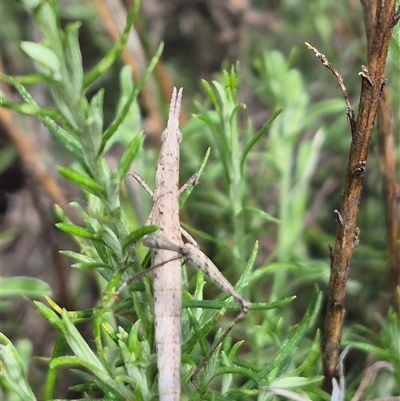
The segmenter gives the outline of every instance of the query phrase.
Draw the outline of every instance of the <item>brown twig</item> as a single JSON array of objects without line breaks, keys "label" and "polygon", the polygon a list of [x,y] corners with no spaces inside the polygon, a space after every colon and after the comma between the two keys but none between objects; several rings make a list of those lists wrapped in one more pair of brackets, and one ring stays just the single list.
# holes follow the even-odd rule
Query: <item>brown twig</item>
[{"label": "brown twig", "polygon": [[325,324],[325,330],[322,348],[325,378],[323,385],[324,389],[331,393],[332,387],[332,378],[338,377],[338,365],[341,336],[345,310],[344,311],[345,292],[351,258],[358,241],[359,231],[356,226],[356,219],[358,212],[364,175],[373,128],[379,102],[385,82],[384,71],[392,30],[391,26],[395,9],[395,0],[386,0],[383,5],[382,0],[377,0],[375,21],[372,30],[367,66],[362,68],[361,74],[362,82],[358,115],[352,134],[352,139],[341,206],[338,215],[340,219],[337,226],[336,240],[332,253],[328,303]]},{"label": "brown twig", "polygon": [[396,176],[396,166],[395,143],[393,124],[393,120],[389,100],[389,94],[385,87],[379,105],[377,123],[378,127],[379,141],[378,153],[380,162],[382,177],[382,193],[384,205],[384,209],[386,230],[386,242],[390,273],[388,277],[390,284],[391,297],[393,306],[398,316],[400,317],[400,297],[398,291],[400,287],[400,247],[398,242],[400,237],[399,222],[398,199],[398,184]]},{"label": "brown twig", "polygon": [[[400,247],[398,242],[400,236],[398,202],[398,182],[396,176],[396,165],[395,142],[393,123],[393,113],[390,105],[389,92],[386,86],[382,92],[382,96],[378,106],[377,123],[379,139],[378,151],[378,155],[380,162],[382,177],[382,193],[384,205],[387,250],[390,272],[388,276],[389,284],[393,306],[398,316],[400,316],[400,297],[397,290],[400,285]],[[363,2],[365,26],[368,34],[369,28],[373,26],[375,16],[373,2]],[[394,15],[391,27],[397,23],[400,16],[400,6]],[[371,36],[367,35],[368,40]]]},{"label": "brown twig", "polygon": [[346,106],[347,110],[347,116],[348,122],[350,126],[352,134],[355,132],[355,115],[354,111],[351,106],[348,96],[346,86],[345,88],[344,82],[341,76],[336,69],[328,60],[325,55],[320,52],[314,47],[306,42],[305,43],[309,50],[311,50],[315,55],[322,63],[323,65],[331,71],[336,78],[342,91]]}]

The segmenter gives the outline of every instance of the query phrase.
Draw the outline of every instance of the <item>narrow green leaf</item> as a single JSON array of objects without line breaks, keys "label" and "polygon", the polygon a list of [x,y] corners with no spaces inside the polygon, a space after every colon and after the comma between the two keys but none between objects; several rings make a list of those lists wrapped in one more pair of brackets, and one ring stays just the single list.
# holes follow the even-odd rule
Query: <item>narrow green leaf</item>
[{"label": "narrow green leaf", "polygon": [[[134,136],[141,131],[142,125],[142,118],[138,101],[137,99],[131,103],[129,110],[124,119],[117,130],[107,142],[103,152],[107,152],[114,144],[119,143],[123,145],[126,148]],[[119,76],[120,97],[116,109],[116,116],[123,109],[133,90],[134,86],[131,67],[127,65],[121,69]]]},{"label": "narrow green leaf", "polygon": [[0,332],[0,347],[1,351],[0,355],[1,377],[1,381],[2,387],[6,388],[11,394],[16,394],[21,400],[28,401],[36,401],[36,397],[32,391],[26,376],[24,365],[16,349],[12,343],[4,334]]},{"label": "narrow green leaf", "polygon": [[41,297],[44,295],[51,295],[51,288],[48,284],[41,280],[31,277],[25,277],[19,276],[17,277],[4,278],[0,279],[0,289],[1,287],[0,297],[13,297],[17,296],[36,297]]},{"label": "narrow green leaf", "polygon": [[78,185],[85,190],[95,195],[96,196],[101,197],[105,196],[106,192],[104,188],[99,184],[91,178],[83,174],[71,169],[59,166],[57,169],[59,173],[67,179],[73,182]]},{"label": "narrow green leaf", "polygon": [[48,128],[53,137],[72,154],[85,170],[88,173],[89,169],[84,158],[82,149],[80,143],[69,133],[49,118],[42,118],[41,120],[44,125]]},{"label": "narrow green leaf", "polygon": [[80,51],[78,35],[81,22],[76,22],[71,24],[68,24],[65,30],[65,61],[69,76],[69,80],[72,87],[72,93],[75,93],[77,97],[81,95],[82,91],[83,77],[82,56]]},{"label": "narrow green leaf", "polygon": [[235,125],[235,121],[240,110],[244,109],[247,107],[246,104],[242,103],[238,103],[240,104],[235,105],[232,110],[231,113],[230,120],[229,118],[229,123],[230,123],[232,127],[234,123]]},{"label": "narrow green leaf", "polygon": [[[192,326],[193,334],[184,340],[186,341],[182,346],[182,351],[183,355],[190,354],[195,346],[198,345],[200,346],[203,353],[207,354],[209,347],[206,337],[213,328],[220,317],[224,314],[225,308],[221,312],[221,307],[214,309],[219,309],[218,312],[214,313],[207,321],[203,321],[201,325],[198,320],[190,309],[188,311],[187,310],[191,328]],[[194,300],[194,302],[199,302],[199,300]]]},{"label": "narrow green leaf", "polygon": [[248,261],[245,269],[243,273],[238,281],[235,286],[234,286],[237,291],[239,291],[249,283],[249,278],[250,276],[255,263],[258,252],[258,241],[256,241],[254,245],[253,249]]},{"label": "narrow green leaf", "polygon": [[281,221],[278,219],[259,209],[254,207],[245,207],[239,212],[238,216],[241,216],[245,214],[245,213],[249,213],[254,214],[268,221],[275,222],[273,223],[281,224]]},{"label": "narrow green leaf", "polygon": [[80,269],[84,269],[103,268],[110,269],[111,267],[103,263],[85,255],[71,251],[60,251],[60,253],[70,258],[79,261],[76,263],[72,264],[73,269],[74,268]]},{"label": "narrow green leaf", "polygon": [[38,301],[34,301],[35,304],[39,310],[43,315],[47,321],[48,321],[55,327],[59,330],[61,330],[61,321],[58,315],[50,308],[43,303]]},{"label": "narrow green leaf", "polygon": [[[97,365],[91,363],[77,356],[60,356],[62,357],[53,358],[50,363],[50,368],[53,369],[66,365],[79,365],[84,367],[88,370],[91,371],[97,375],[104,376],[104,372],[103,375]],[[71,339],[70,335],[69,338]]]},{"label": "narrow green leaf", "polygon": [[[49,117],[41,117],[40,119],[56,140],[74,155],[75,157],[85,169],[87,172],[88,170],[84,158],[81,146],[77,140],[69,133],[62,128],[54,121]],[[31,95],[24,86],[16,82],[12,83],[18,91],[22,98],[29,104],[39,107],[36,102]],[[65,122],[62,116],[61,121]]]},{"label": "narrow green leaf", "polygon": [[336,98],[334,99],[330,99],[325,101],[321,101],[314,105],[308,108],[306,115],[304,117],[304,127],[308,127],[313,124],[318,124],[318,127],[321,123],[321,118],[325,115],[331,115],[335,113],[343,113],[345,110],[345,106],[343,100],[340,98]]},{"label": "narrow green leaf", "polygon": [[144,140],[144,136],[143,132],[141,132],[134,137],[127,147],[121,158],[120,163],[118,169],[120,181],[124,180],[133,160],[137,154],[141,147]]},{"label": "narrow green leaf", "polygon": [[117,236],[113,231],[111,228],[106,225],[105,224],[102,228],[101,237],[102,241],[112,252],[116,257],[118,259],[122,259],[123,255],[122,253],[122,249],[120,241],[117,237]]},{"label": "narrow green leaf", "polygon": [[221,117],[218,112],[207,111],[203,106],[198,103],[195,104],[199,110],[199,114],[196,115],[196,117],[203,121],[210,127],[213,134],[214,139],[217,145],[219,156],[222,162],[224,167],[224,171],[226,178],[226,182],[229,183],[230,181],[229,170],[230,172],[230,148],[228,143],[227,138],[224,134],[223,127],[221,127],[222,122]]},{"label": "narrow green leaf", "polygon": [[107,265],[111,264],[112,262],[112,260],[109,249],[101,242],[99,241],[94,241],[93,244],[94,247],[101,260]]},{"label": "narrow green leaf", "polygon": [[150,63],[143,76],[137,85],[132,91],[124,106],[121,110],[116,118],[110,126],[106,131],[103,136],[102,145],[100,149],[99,154],[103,151],[107,142],[112,136],[116,131],[122,122],[129,111],[132,103],[140,92],[150,75],[154,69],[162,53],[163,48],[164,44],[162,42],[159,46],[155,55],[150,62]]},{"label": "narrow green leaf", "polygon": [[67,364],[76,363],[84,367],[95,374],[102,382],[116,391],[122,396],[128,398],[133,396],[130,390],[122,382],[115,380],[91,349],[81,334],[72,322],[67,312],[64,308],[61,312],[62,319],[61,326],[61,330],[64,335],[66,340],[74,353],[77,357],[60,357],[51,361],[50,365],[53,367],[58,364]]},{"label": "narrow green leaf", "polygon": [[40,72],[44,74],[52,77],[53,79],[60,80],[61,76],[61,67],[60,62],[57,57],[55,53],[49,48],[41,44],[33,42],[25,41],[21,43],[21,47],[24,52],[35,61],[39,67]]},{"label": "narrow green leaf", "polygon": [[[212,81],[217,93],[213,92],[215,97],[216,95],[217,103],[216,109],[219,115],[221,124],[225,124],[227,125],[230,120],[232,113],[231,113],[233,105],[229,98],[229,88],[222,85],[217,81]],[[228,134],[228,132],[225,133]]]},{"label": "narrow green leaf", "polygon": [[[286,367],[288,362],[292,359],[295,351],[300,343],[304,338],[316,319],[321,306],[322,298],[322,293],[319,291],[316,285],[305,314],[302,320],[294,332],[292,331],[286,341],[283,341],[274,360],[258,373],[260,378],[267,378],[269,382],[284,373],[284,367]],[[248,384],[244,385],[247,389]]]},{"label": "narrow green leaf", "polygon": [[[43,399],[47,401],[48,400],[54,400],[54,394],[57,378],[59,372],[57,369],[53,369],[49,368],[47,375],[44,395]],[[64,348],[65,342],[60,334],[55,338],[55,344],[53,348],[52,358],[55,358],[59,356],[64,352]]]},{"label": "narrow green leaf", "polygon": [[27,75],[19,76],[10,76],[1,72],[0,73],[0,82],[5,82],[11,85],[15,85],[13,84],[16,83],[27,85],[31,85],[43,82],[45,81],[45,79],[42,75],[38,74]]},{"label": "narrow green leaf", "polygon": [[179,202],[179,207],[182,208],[182,207],[185,203],[187,199],[190,195],[198,183],[202,173],[208,160],[211,150],[211,148],[208,148],[201,164],[197,172],[196,173],[196,178],[192,185],[189,186],[180,197]]},{"label": "narrow green leaf", "polygon": [[[60,22],[58,6],[58,2],[53,0],[49,1],[40,1],[37,7],[31,10],[31,13],[34,18],[37,25],[44,37],[46,42],[56,54],[59,60],[62,61],[62,51],[63,47],[62,45],[63,33],[60,29]],[[34,3],[37,1],[33,0],[32,2]]]},{"label": "narrow green leaf", "polygon": [[274,394],[279,395],[293,401],[311,401],[310,399],[306,397],[289,390],[280,388],[272,387],[263,387],[262,390],[268,392],[270,392]]},{"label": "narrow green leaf", "polygon": [[138,241],[146,235],[150,234],[158,230],[159,227],[155,225],[146,225],[129,233],[127,237],[125,239],[123,243],[123,250],[125,251],[127,247],[134,243]]},{"label": "narrow green leaf", "polygon": [[94,263],[98,262],[94,259],[86,255],[72,251],[66,250],[62,251],[60,251],[60,253],[72,259],[77,260],[84,263]]},{"label": "narrow green leaf", "polygon": [[[89,346],[70,319],[67,312],[64,308],[61,313],[62,319],[61,329],[64,335],[66,340],[74,353],[77,357],[74,361],[86,367],[106,383],[110,384],[110,378],[109,374],[103,366]],[[66,362],[69,357],[65,357],[63,358],[58,358],[60,361],[52,360],[51,364],[60,362],[67,363],[71,362]]]},{"label": "narrow green leaf", "polygon": [[198,114],[194,114],[194,118],[195,117],[207,124],[208,126],[213,127],[217,124],[219,120],[218,113],[215,111],[209,111],[200,103],[196,101],[195,100],[195,104],[196,108],[201,112]]},{"label": "narrow green leaf", "polygon": [[315,377],[311,378],[301,377],[296,377],[289,375],[291,376],[282,376],[271,382],[271,386],[290,389],[305,387],[306,386],[319,383],[323,377],[324,376]]},{"label": "narrow green leaf", "polygon": [[246,144],[241,158],[240,165],[241,172],[243,172],[244,168],[245,161],[248,154],[254,145],[263,137],[270,127],[273,122],[279,115],[283,110],[283,108],[279,108],[281,109],[277,109],[269,119],[260,129],[247,144]]},{"label": "narrow green leaf", "polygon": [[127,42],[129,34],[140,8],[140,1],[134,1],[131,9],[127,17],[127,22],[125,27],[120,37],[113,47],[112,47],[100,62],[87,73],[84,79],[83,84],[83,88],[87,88],[103,74],[115,61],[118,58]]},{"label": "narrow green leaf", "polygon": [[71,265],[71,267],[76,268],[74,269],[85,270],[96,269],[100,268],[109,269],[111,270],[111,267],[103,263],[99,262],[89,262],[87,263],[83,262],[79,262]]},{"label": "narrow green leaf", "polygon": [[351,343],[349,342],[353,349],[357,349],[367,354],[372,354],[376,355],[379,359],[388,360],[392,359],[390,354],[387,350],[371,344],[369,344],[365,342],[360,342],[352,341]]},{"label": "narrow green leaf", "polygon": [[97,312],[94,316],[93,327],[94,338],[96,350],[96,356],[97,354],[103,366],[107,366],[107,361],[105,357],[103,343],[102,344],[101,326],[101,322],[103,319],[103,314],[97,314]]},{"label": "narrow green leaf", "polygon": [[217,110],[219,109],[219,103],[215,94],[210,85],[207,81],[203,79],[202,82],[203,87],[209,97]]},{"label": "narrow green leaf", "polygon": [[[96,328],[95,334],[96,338],[101,338],[101,329],[102,331],[110,337],[113,341],[117,343],[118,340],[116,330],[106,319],[103,313],[100,320],[100,316],[97,320],[99,322],[95,324],[99,326],[100,327]],[[120,327],[118,327],[119,330],[124,330]],[[136,322],[137,324],[140,322]]]},{"label": "narrow green leaf", "polygon": [[242,345],[244,344],[244,340],[240,341],[239,341],[231,346],[231,348],[227,350],[229,352],[227,356],[228,356],[230,362],[232,363],[234,358]]},{"label": "narrow green leaf", "polygon": [[[219,310],[223,309],[231,311],[241,311],[239,304],[235,301],[213,300],[185,299],[183,301],[183,308],[188,308],[192,309],[197,308],[212,310]],[[276,301],[263,303],[252,303],[249,310],[270,310],[280,308],[285,306],[292,302],[297,296],[293,296]],[[224,297],[230,297],[225,294],[221,299]]]},{"label": "narrow green leaf", "polygon": [[91,99],[89,105],[89,112],[87,124],[90,126],[94,126],[96,127],[95,131],[102,132],[103,126],[103,111],[104,95],[105,91],[102,87]]},{"label": "narrow green leaf", "polygon": [[86,229],[82,227],[70,224],[62,223],[57,223],[56,226],[57,228],[70,235],[79,237],[92,240],[99,240],[100,236],[97,234]]},{"label": "narrow green leaf", "polygon": [[210,380],[210,381],[215,378],[228,374],[235,374],[243,376],[247,378],[258,389],[261,385],[261,381],[257,375],[257,373],[250,370],[251,369],[238,367],[239,368],[233,367],[225,367],[227,368],[218,369],[218,371],[214,374]]},{"label": "narrow green leaf", "polygon": [[[96,390],[101,392],[107,395],[106,400],[116,400],[120,401],[128,399],[129,400],[136,400],[130,397],[128,398],[122,396],[120,392],[116,391],[112,386],[106,384],[100,380],[88,374],[84,375],[82,371],[77,369],[72,369],[72,372],[78,377],[82,378],[86,382],[79,385],[71,386],[70,390],[82,393],[88,392]],[[96,401],[95,399],[89,398],[85,398],[86,401]],[[78,400],[83,401],[83,399]]]},{"label": "narrow green leaf", "polygon": [[313,368],[317,362],[321,355],[320,341],[321,339],[320,332],[318,329],[317,332],[310,347],[306,357],[299,367],[295,369],[292,373],[293,376],[299,376],[301,375],[307,377],[311,377],[314,371]]},{"label": "narrow green leaf", "polygon": [[44,117],[48,117],[53,119],[64,120],[61,114],[57,110],[34,105],[30,104],[24,104],[12,102],[6,101],[8,100],[3,100],[1,106],[17,112],[21,114],[30,115],[43,118]]}]

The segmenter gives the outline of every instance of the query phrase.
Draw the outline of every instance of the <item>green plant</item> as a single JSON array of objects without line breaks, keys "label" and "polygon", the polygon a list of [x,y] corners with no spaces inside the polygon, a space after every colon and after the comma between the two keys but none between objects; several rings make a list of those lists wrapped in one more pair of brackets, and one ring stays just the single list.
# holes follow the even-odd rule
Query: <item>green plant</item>
[{"label": "green plant", "polygon": [[288,275],[284,266],[306,256],[302,248],[302,239],[305,230],[303,218],[308,206],[310,195],[310,182],[316,168],[325,136],[325,127],[319,127],[312,140],[302,138],[305,130],[315,126],[322,116],[329,113],[340,112],[343,108],[342,102],[338,99],[322,102],[310,109],[309,104],[309,98],[305,89],[304,83],[299,71],[291,67],[290,57],[287,61],[279,51],[272,51],[264,54],[261,58],[257,60],[255,65],[261,80],[256,92],[266,104],[283,107],[281,118],[277,119],[272,125],[268,140],[268,149],[265,153],[266,162],[273,170],[277,178],[280,196],[279,201],[278,217],[280,221],[275,258],[281,265],[276,265],[272,293],[272,300],[284,292],[287,287]]},{"label": "green plant", "polygon": [[365,327],[358,325],[355,328],[355,332],[350,340],[345,342],[361,352],[374,355],[380,361],[385,361],[391,364],[393,370],[390,376],[394,379],[385,379],[385,384],[383,381],[376,390],[377,395],[383,395],[400,392],[400,383],[398,379],[400,375],[400,345],[399,341],[400,335],[400,319],[391,308],[385,318],[378,317],[380,328],[377,333]]},{"label": "green plant", "polygon": [[[71,365],[84,367],[87,373],[76,371],[81,383],[72,387],[76,391],[88,393],[94,390],[101,391],[105,396],[120,399],[131,398],[149,400],[157,393],[153,331],[151,280],[149,276],[123,290],[121,284],[131,276],[141,275],[148,264],[148,255],[141,261],[135,245],[143,236],[157,229],[153,226],[130,228],[126,215],[131,215],[130,206],[120,202],[121,185],[126,176],[132,161],[138,155],[144,136],[139,132],[128,142],[117,169],[111,171],[104,158],[110,143],[124,131],[128,113],[137,113],[137,109],[131,107],[144,83],[154,67],[161,53],[161,46],[142,79],[135,87],[126,73],[121,74],[125,98],[117,116],[108,129],[103,132],[103,90],[98,91],[89,102],[84,91],[110,66],[121,50],[138,9],[139,2],[132,8],[123,35],[102,61],[84,76],[77,38],[79,23],[70,24],[62,31],[59,26],[57,4],[53,1],[31,3],[26,0],[25,5],[31,12],[43,35],[42,43],[24,42],[21,48],[32,58],[39,74],[32,77],[2,77],[15,86],[25,103],[17,104],[2,98],[2,105],[18,112],[38,116],[52,134],[76,159],[73,168],[58,167],[60,174],[81,188],[86,195],[87,207],[83,208],[75,202],[71,203],[84,220],[84,226],[74,224],[60,207],[56,210],[61,221],[57,227],[74,238],[81,249],[79,253],[67,250],[62,253],[77,261],[73,267],[84,270],[95,269],[105,281],[101,286],[103,290],[101,305],[86,311],[65,311],[48,298],[49,307],[40,302],[35,303],[46,319],[61,333],[55,345],[44,390],[44,399],[52,399],[60,368]],[[205,338],[223,312],[208,313],[210,309],[237,309],[237,305],[227,302],[225,296],[221,301],[209,302],[202,300],[203,276],[199,272],[194,297],[185,291],[183,360],[185,364],[183,382],[191,399],[209,399],[218,395],[208,386],[216,377],[223,377],[223,394],[217,399],[236,398],[254,390],[254,384],[267,379],[267,372],[257,365],[235,368],[232,364],[240,364],[235,357],[241,343],[231,344],[231,339],[227,339],[198,378],[198,387],[205,392],[202,396],[188,382],[191,371],[202,359],[192,354],[198,343],[203,353],[208,349]],[[225,89],[215,83],[228,114],[220,115],[220,120],[227,130],[223,133],[231,136],[230,146],[224,150],[227,177],[232,184],[229,198],[237,202],[242,197],[240,185],[244,185],[243,168],[246,156],[257,140],[250,140],[244,150],[240,163],[237,162],[237,126],[233,118],[240,106],[236,105],[237,89],[236,74],[233,70],[230,75],[226,74],[229,84]],[[288,359],[292,359],[296,344],[302,340],[313,323],[320,304],[320,296],[316,290],[308,313],[304,319],[302,328],[281,352],[274,365],[285,371]],[[41,81],[46,83],[56,106],[55,110],[38,106],[23,84]],[[95,353],[76,327],[77,322],[88,319],[93,321]],[[257,252],[255,246],[237,288],[245,286],[250,276]],[[248,384],[241,390],[230,389],[232,374],[241,374],[248,378]],[[267,304],[254,305],[254,309],[270,309],[285,306],[291,298]],[[134,311],[133,315],[137,320],[134,324],[121,313],[126,308]],[[74,356],[64,356],[63,341],[68,344]],[[241,203],[233,203],[234,215],[241,213]],[[246,261],[238,247],[236,253],[240,262]],[[244,233],[240,227],[234,234],[239,237]],[[201,312],[192,312],[190,308],[202,308]],[[255,138],[260,138],[269,124]]]},{"label": "green plant", "polygon": [[[0,342],[1,358],[0,356],[1,368],[0,383],[2,388],[9,391],[11,394],[8,399],[9,401],[18,400],[18,399],[35,401],[36,398],[30,387],[26,374],[31,345],[28,341],[22,341],[18,343],[16,348],[7,337],[0,333]],[[2,390],[1,394],[3,399],[4,394]],[[20,352],[16,349],[18,348]]]},{"label": "green plant", "polygon": [[[183,399],[198,400],[277,400],[277,396],[265,390],[271,387],[294,391],[312,400],[331,399],[331,395],[321,390],[320,332],[314,330],[322,302],[322,294],[312,285],[316,280],[325,284],[328,274],[327,243],[332,241],[319,225],[309,228],[304,219],[315,191],[313,180],[327,180],[320,170],[327,168],[323,148],[334,147],[335,158],[340,159],[350,139],[344,133],[343,102],[338,99],[312,104],[319,90],[325,94],[327,82],[316,79],[315,68],[300,72],[301,58],[295,48],[287,58],[284,49],[294,45],[283,41],[279,51],[265,51],[252,60],[253,71],[246,65],[231,67],[211,82],[203,81],[206,98],[197,102],[197,114],[182,127],[182,181],[196,171],[201,171],[201,185],[193,190],[184,206],[186,229],[203,240],[203,246],[241,292],[254,303],[246,318],[218,348],[196,379],[197,391],[190,381],[190,375],[239,309],[225,294],[210,302],[202,297],[214,298],[200,271],[193,279],[184,268],[182,372]],[[154,180],[156,151],[142,149],[141,117],[136,98],[162,53],[160,46],[140,82],[132,83],[130,68],[124,67],[120,74],[120,97],[115,119],[104,129],[103,89],[90,98],[89,93],[120,54],[139,8],[139,2],[135,2],[122,36],[101,62],[84,75],[78,40],[79,22],[61,28],[56,0],[24,0],[26,6],[43,35],[41,43],[24,42],[22,47],[34,63],[38,73],[30,76],[0,76],[4,81],[13,85],[22,97],[23,103],[16,103],[1,95],[2,107],[39,118],[57,140],[74,158],[72,165],[57,168],[61,175],[81,189],[85,199],[70,204],[83,223],[78,223],[60,206],[56,207],[58,228],[74,238],[79,250],[64,249],[63,254],[74,260],[73,268],[94,272],[101,295],[92,309],[65,310],[48,297],[47,304],[36,302],[37,307],[58,332],[43,389],[45,400],[57,398],[57,383],[63,382],[64,372],[73,373],[77,383],[71,388],[80,397],[149,400],[157,398],[152,292],[149,255],[139,239],[158,228],[140,226],[151,207],[152,199],[143,193],[143,210],[136,209],[124,184],[132,162],[148,183]],[[26,372],[31,357],[2,336],[3,357],[1,369],[5,399],[28,397],[35,399]],[[324,0],[311,8],[313,23],[299,18],[295,4],[290,0],[271,6],[272,10],[290,13],[288,20],[296,21],[296,35],[320,35],[326,44],[333,40],[335,25],[328,16],[329,4]],[[396,323],[389,314],[377,347],[370,347],[365,337],[354,346],[391,360],[397,372]],[[258,124],[246,119],[246,106],[238,101],[245,86],[262,101],[266,123]],[[39,106],[27,88],[36,83],[48,85],[55,108]],[[106,161],[109,151],[116,143],[123,145],[124,151],[116,167],[111,168]],[[323,261],[316,258],[309,240],[311,230],[323,252]],[[319,212],[333,222],[331,199],[326,199]],[[24,278],[16,278],[17,286],[8,287],[13,294],[27,288]],[[12,392],[17,382],[23,383],[23,396]],[[209,145],[212,153],[205,168],[202,161]],[[80,328],[84,321],[94,334],[87,336]],[[34,295],[47,293],[49,287],[40,285]],[[350,392],[359,379],[359,375],[349,383]],[[374,252],[372,244],[358,250]],[[376,384],[370,393],[379,395]],[[366,257],[361,266],[372,262]],[[353,50],[346,50],[345,61]],[[26,295],[33,289],[30,281]]]}]

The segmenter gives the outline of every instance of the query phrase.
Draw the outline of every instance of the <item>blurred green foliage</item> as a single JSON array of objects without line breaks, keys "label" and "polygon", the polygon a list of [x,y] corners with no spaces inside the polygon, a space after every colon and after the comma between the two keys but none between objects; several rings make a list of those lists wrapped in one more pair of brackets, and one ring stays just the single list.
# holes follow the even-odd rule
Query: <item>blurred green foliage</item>
[{"label": "blurred green foliage", "polygon": [[[193,191],[183,210],[187,230],[202,240],[202,246],[227,276],[256,305],[232,335],[245,341],[228,338],[200,373],[197,384],[204,393],[200,396],[190,383],[190,374],[209,346],[205,335],[220,335],[214,325],[224,327],[231,317],[219,309],[237,310],[225,295],[209,303],[202,298],[217,298],[212,288],[206,288],[202,272],[192,279],[184,272],[183,356],[182,383],[187,399],[272,400],[278,397],[261,389],[274,386],[294,390],[314,400],[331,398],[319,389],[322,379],[318,329],[323,296],[314,283],[326,290],[329,273],[328,244],[334,244],[335,226],[333,210],[339,207],[350,136],[345,117],[345,106],[335,80],[303,46],[303,41],[313,41],[343,75],[355,110],[359,88],[358,71],[366,59],[360,4],[354,1],[338,4],[323,0],[313,0],[305,4],[291,0],[276,2],[253,1],[247,10],[249,18],[259,12],[271,20],[271,26],[243,25],[237,46],[232,42],[224,56],[225,70],[220,68],[219,56],[212,52],[220,47],[197,36],[197,46],[206,46],[217,69],[202,69],[202,51],[180,72],[182,55],[169,53],[179,33],[177,27],[187,15],[178,8],[165,28],[165,58],[176,71],[176,86],[185,83],[185,105],[192,104],[191,96],[195,98],[194,114],[182,128],[182,182],[198,169],[209,146],[212,153],[201,177],[201,185]],[[117,303],[115,295],[122,282],[150,266],[144,248],[132,246],[156,227],[140,227],[153,200],[145,194],[139,193],[141,209],[135,209],[131,194],[122,186],[134,160],[135,168],[148,183],[154,182],[156,149],[142,149],[144,139],[137,97],[163,51],[160,44],[141,81],[133,84],[128,69],[120,69],[120,86],[110,69],[119,56],[139,9],[133,6],[121,39],[114,46],[105,39],[91,1],[71,2],[66,8],[55,1],[25,1],[26,13],[17,2],[6,2],[2,10],[1,34],[4,41],[5,65],[12,75],[31,74],[5,79],[12,83],[23,101],[16,103],[2,96],[2,106],[39,118],[62,147],[74,156],[74,163],[57,159],[59,173],[82,190],[85,202],[71,202],[85,222],[83,226],[74,225],[58,207],[58,228],[73,237],[80,251],[64,250],[78,270],[96,269],[101,295],[95,308],[83,310],[78,304],[83,295],[76,291],[76,312],[63,310],[48,298],[49,306],[35,302],[43,315],[59,332],[43,388],[44,399],[53,399],[62,366],[82,366],[85,370],[75,369],[78,382],[72,389],[83,395],[96,391],[111,399],[149,400],[157,396],[150,274],[138,280],[119,294],[123,300]],[[353,258],[347,308],[349,313],[344,339],[349,343],[354,335],[350,323],[360,324],[362,336],[353,344],[357,348],[392,362],[395,376],[400,373],[398,356],[399,321],[392,312],[382,319],[378,334],[365,329],[373,319],[366,305],[387,301],[387,274],[378,163],[371,152],[360,214],[361,242]],[[9,400],[16,399],[11,390],[20,381],[20,399],[35,399],[26,375],[28,357],[20,352],[2,335],[2,385]],[[395,29],[391,58],[387,69],[396,127],[399,123],[400,94],[398,75],[399,30]],[[47,107],[39,105],[27,86],[44,81],[54,103]],[[30,13],[43,36],[40,43],[23,41],[31,35],[27,24],[17,24],[18,20],[30,21]],[[399,393],[399,385],[393,381],[384,389],[372,385],[370,397]],[[106,157],[117,143],[125,146],[117,165],[111,168]],[[76,324],[89,319],[95,337],[87,339],[77,329]],[[349,371],[351,391],[361,381],[357,363]],[[82,28],[97,51],[95,55],[83,52]],[[210,80],[196,81],[188,72],[197,68]],[[18,47],[19,42],[37,70],[33,73]],[[192,21],[204,16],[193,6]],[[39,287],[28,284],[27,295]],[[48,286],[38,288],[45,296]],[[71,350],[65,353],[65,341]]]}]

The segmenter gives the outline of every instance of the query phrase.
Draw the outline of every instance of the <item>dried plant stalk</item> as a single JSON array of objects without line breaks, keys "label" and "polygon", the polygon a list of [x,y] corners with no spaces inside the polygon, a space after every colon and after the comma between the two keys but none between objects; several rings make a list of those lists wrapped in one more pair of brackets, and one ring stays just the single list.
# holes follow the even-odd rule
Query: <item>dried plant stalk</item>
[{"label": "dried plant stalk", "polygon": [[356,218],[358,213],[363,181],[374,123],[383,88],[386,82],[384,78],[384,72],[394,19],[396,0],[390,0],[384,1],[378,0],[376,4],[376,11],[375,22],[372,27],[367,66],[363,66],[359,74],[362,78],[360,101],[357,119],[354,125],[348,112],[351,129],[352,139],[341,205],[340,209],[337,213],[338,224],[335,245],[330,251],[331,263],[331,272],[329,284],[329,293],[322,350],[325,374],[324,389],[331,392],[332,388],[332,378],[338,377],[338,366],[341,336],[345,310],[344,311],[345,292],[351,258],[359,240],[359,230],[356,226]]}]

